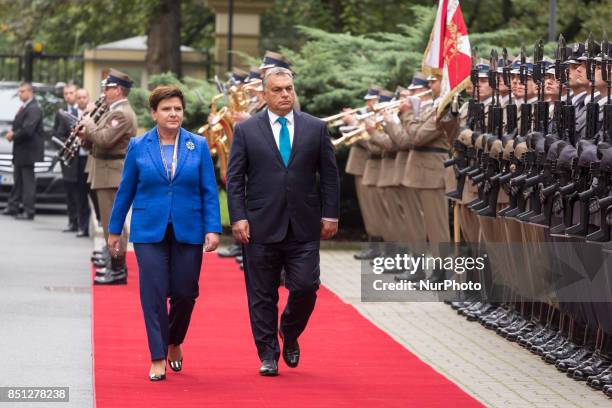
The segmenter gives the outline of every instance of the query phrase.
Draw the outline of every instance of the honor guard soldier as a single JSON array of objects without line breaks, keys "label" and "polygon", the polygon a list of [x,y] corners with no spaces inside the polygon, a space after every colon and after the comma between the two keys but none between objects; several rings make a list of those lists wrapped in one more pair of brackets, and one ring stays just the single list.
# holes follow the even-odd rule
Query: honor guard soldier
[{"label": "honor guard soldier", "polygon": [[[381,237],[381,229],[377,219],[381,215],[374,213],[372,203],[374,192],[363,184],[363,178],[368,158],[368,151],[365,141],[359,141],[351,145],[346,165],[345,172],[354,176],[356,196],[362,217],[365,230],[370,243],[374,242]],[[359,114],[366,114],[378,101],[381,87],[372,85],[368,90],[364,97],[367,107]],[[371,259],[379,255],[378,251],[372,247],[368,247],[353,256],[357,259]],[[358,126],[358,121],[354,115],[348,114],[342,118],[344,123],[349,126]]]},{"label": "honor guard soldier", "polygon": [[[93,159],[89,176],[91,187],[96,193],[99,204],[102,225],[104,232],[105,240],[108,240],[108,224],[115,197],[121,178],[124,160],[130,139],[136,135],[137,129],[137,118],[127,98],[133,82],[127,74],[111,68],[108,75],[103,82],[105,102],[108,106],[108,111],[95,123],[92,118],[85,119],[85,129],[82,136],[91,149]],[[112,253],[110,266],[97,270],[94,284],[127,284],[127,269],[125,261],[125,254],[127,243],[127,238],[124,231],[121,241],[121,250],[117,253]]]},{"label": "honor guard soldier", "polygon": [[414,106],[418,97],[413,95],[422,93],[428,89],[427,77],[420,72],[414,74],[411,83],[406,90],[401,91],[399,96],[403,101],[398,108],[398,118],[388,111],[383,112],[384,118],[383,127],[386,133],[397,147],[398,150],[395,161],[395,173],[393,183],[396,187],[393,191],[397,195],[396,200],[402,219],[402,226],[408,225],[411,227],[395,227],[399,235],[398,240],[402,243],[410,245],[410,243],[417,242],[425,235],[424,228],[414,227],[410,218],[409,209],[415,207],[414,200],[416,199],[411,189],[402,184],[410,149],[407,139],[406,130],[415,113]]},{"label": "honor guard soldier", "polygon": [[[409,122],[406,134],[410,150],[402,183],[415,196],[411,208],[408,209],[408,217],[415,226],[426,234],[420,237],[418,242],[422,243],[429,242],[433,251],[437,252],[437,244],[449,242],[450,238],[448,207],[448,202],[445,193],[445,171],[443,163],[448,157],[450,147],[446,133],[440,125],[437,116],[437,102],[430,104],[422,104],[420,113]],[[432,91],[432,97],[437,98],[440,93],[440,78],[432,75],[427,78],[429,87]],[[406,273],[396,276],[396,280],[406,280],[417,281],[425,277],[424,271],[420,270],[413,275]],[[440,271],[434,271],[433,279],[440,279]]]}]

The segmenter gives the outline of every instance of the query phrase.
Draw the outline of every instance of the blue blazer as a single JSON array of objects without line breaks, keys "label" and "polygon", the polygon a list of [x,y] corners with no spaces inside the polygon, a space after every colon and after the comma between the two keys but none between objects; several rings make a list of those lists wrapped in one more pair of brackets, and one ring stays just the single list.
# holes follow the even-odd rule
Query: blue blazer
[{"label": "blue blazer", "polygon": [[109,232],[115,234],[121,233],[128,210],[132,205],[132,215],[130,231],[130,241],[137,243],[154,243],[162,241],[171,216],[175,236],[178,242],[193,244],[202,244],[207,233],[222,231],[215,171],[206,140],[181,128],[179,134],[177,167],[172,182],[166,177],[162,160],[157,130],[155,126],[144,135],[131,139],[129,144],[119,188],[115,199],[109,224]]}]

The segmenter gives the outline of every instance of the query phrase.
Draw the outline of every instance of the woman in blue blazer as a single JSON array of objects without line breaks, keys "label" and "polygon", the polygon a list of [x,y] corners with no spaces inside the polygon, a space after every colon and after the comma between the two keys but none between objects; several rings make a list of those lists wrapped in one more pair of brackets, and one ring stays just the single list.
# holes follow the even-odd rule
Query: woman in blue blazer
[{"label": "woman in blue blazer", "polygon": [[[129,241],[133,242],[139,268],[140,294],[152,363],[149,375],[151,382],[165,379],[166,357],[173,372],[182,370],[182,351],[180,346],[185,337],[199,289],[198,283],[203,251],[215,251],[221,230],[218,196],[213,163],[205,139],[181,128],[185,103],[181,90],[174,86],[159,86],[151,94],[149,100],[152,115],[157,125],[142,136],[133,138],[129,144],[121,181],[115,200],[109,224],[108,246],[114,256],[120,251],[119,240],[128,210],[133,206]],[[170,297],[170,311],[167,310],[167,297]]]}]

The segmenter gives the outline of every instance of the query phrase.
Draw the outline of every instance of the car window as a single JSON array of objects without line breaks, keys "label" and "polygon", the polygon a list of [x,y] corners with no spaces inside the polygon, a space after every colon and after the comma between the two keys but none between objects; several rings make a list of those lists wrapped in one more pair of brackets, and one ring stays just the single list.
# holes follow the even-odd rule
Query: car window
[{"label": "car window", "polygon": [[21,102],[18,97],[17,92],[17,88],[0,88],[0,121],[7,122],[11,122],[19,109]]},{"label": "car window", "polygon": [[[50,141],[56,113],[63,105],[63,97],[60,89],[49,86],[35,86],[35,98],[43,111],[43,124],[46,149],[56,149],[56,146]],[[19,109],[22,104],[18,97],[18,87],[14,84],[2,86],[0,83],[0,128],[8,127],[13,120]]]}]

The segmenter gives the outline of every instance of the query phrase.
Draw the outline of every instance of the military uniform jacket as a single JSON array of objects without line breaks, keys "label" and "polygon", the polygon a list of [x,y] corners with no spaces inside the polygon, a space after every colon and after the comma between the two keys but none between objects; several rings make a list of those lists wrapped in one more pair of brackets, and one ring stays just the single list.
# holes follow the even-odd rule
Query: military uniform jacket
[{"label": "military uniform jacket", "polygon": [[413,111],[408,111],[400,114],[400,123],[393,122],[387,123],[388,122],[383,123],[383,128],[398,149],[397,155],[395,161],[395,170],[394,174],[393,185],[400,186],[403,178],[409,154],[407,139],[406,129],[413,117]]},{"label": "military uniform jacket", "polygon": [[359,143],[355,143],[357,144],[352,145],[350,149],[345,169],[345,172],[357,176],[362,176],[364,173],[366,162],[368,158],[368,150]]},{"label": "military uniform jacket", "polygon": [[377,186],[381,168],[382,160],[381,161],[382,153],[382,149],[376,145],[368,141],[362,141],[361,143],[365,144],[367,148],[368,157],[365,163],[365,167],[363,175],[362,184],[368,186]]},{"label": "military uniform jacket", "polygon": [[[446,172],[442,163],[448,158],[448,153],[442,150],[448,151],[449,145],[446,134],[439,125],[436,116],[437,110],[434,105],[431,105],[422,112],[418,118],[413,118],[408,125],[407,132],[407,141],[411,149],[408,158],[404,174],[402,181],[402,185],[412,188],[429,189],[441,189],[445,188],[445,176]],[[440,151],[426,151],[433,148]]]},{"label": "military uniform jacket", "polygon": [[379,176],[377,183],[377,187],[387,187],[400,185],[395,183],[395,164],[397,152],[397,147],[391,139],[386,133],[376,129],[374,132],[370,134],[370,143],[374,144],[382,149],[382,153],[381,166]]},{"label": "military uniform jacket", "polygon": [[136,116],[127,99],[117,103],[102,116],[97,124],[88,121],[85,132],[88,140],[92,145],[92,153],[93,159],[89,175],[92,189],[118,188],[121,178],[124,160],[130,139],[136,135],[137,129],[137,121]]}]

